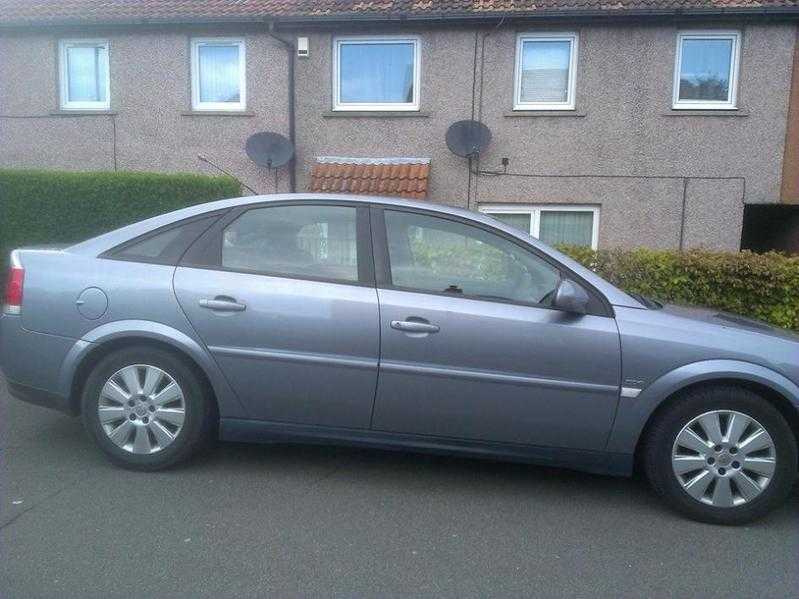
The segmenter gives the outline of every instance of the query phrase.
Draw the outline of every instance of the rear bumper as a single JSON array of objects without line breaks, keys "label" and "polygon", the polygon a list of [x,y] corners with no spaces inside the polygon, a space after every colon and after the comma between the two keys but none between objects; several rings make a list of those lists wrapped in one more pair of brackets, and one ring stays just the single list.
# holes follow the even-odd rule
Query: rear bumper
[{"label": "rear bumper", "polygon": [[10,394],[15,398],[39,405],[71,413],[68,388],[62,382],[61,372],[66,357],[78,340],[57,336],[29,331],[22,326],[22,320],[19,316],[0,314],[0,368],[7,381]]},{"label": "rear bumper", "polygon": [[29,403],[43,407],[54,409],[70,415],[76,415],[77,413],[67,398],[51,392],[15,382],[7,379],[6,381],[9,393],[14,398]]}]

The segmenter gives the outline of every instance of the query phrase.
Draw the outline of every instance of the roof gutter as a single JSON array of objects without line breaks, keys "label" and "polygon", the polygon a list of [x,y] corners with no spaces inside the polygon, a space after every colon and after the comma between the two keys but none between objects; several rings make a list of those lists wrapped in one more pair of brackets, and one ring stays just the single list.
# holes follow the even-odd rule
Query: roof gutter
[{"label": "roof gutter", "polygon": [[413,22],[438,23],[494,23],[501,20],[511,21],[538,21],[570,19],[595,19],[614,20],[686,17],[698,18],[707,17],[734,17],[799,19],[799,7],[779,7],[763,7],[643,9],[585,9],[522,11],[508,11],[485,13],[470,12],[466,13],[345,13],[287,16],[256,15],[239,17],[180,17],[90,20],[78,18],[0,22],[0,30],[20,30],[47,27],[70,27],[190,25],[261,24],[267,21],[275,30],[282,25],[324,25],[358,22],[381,23]]},{"label": "roof gutter", "polygon": [[576,18],[601,18],[614,20],[669,17],[711,17],[715,16],[738,17],[776,17],[799,18],[799,6],[795,7],[751,7],[725,8],[719,7],[686,9],[682,8],[650,9],[569,9],[565,10],[549,9],[534,11],[508,11],[485,13],[474,12],[425,14],[417,13],[373,14],[337,14],[275,17],[275,23],[282,24],[337,23],[344,21],[391,22],[403,21],[412,22],[474,22],[487,23],[505,20],[525,21]]}]

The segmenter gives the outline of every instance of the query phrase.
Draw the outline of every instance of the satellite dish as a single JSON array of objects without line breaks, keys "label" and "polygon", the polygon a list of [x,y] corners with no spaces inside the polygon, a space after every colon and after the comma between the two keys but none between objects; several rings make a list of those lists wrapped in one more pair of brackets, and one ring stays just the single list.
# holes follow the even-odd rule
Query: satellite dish
[{"label": "satellite dish", "polygon": [[270,168],[276,168],[285,165],[292,157],[294,153],[294,149],[292,144],[285,136],[272,132],[262,132],[251,135],[246,141],[245,150],[248,157],[259,166]]},{"label": "satellite dish", "polygon": [[491,132],[488,127],[479,121],[467,120],[463,120],[454,123],[449,127],[446,133],[446,143],[451,152],[459,156],[466,157],[471,157],[477,155],[489,145],[491,140]]}]

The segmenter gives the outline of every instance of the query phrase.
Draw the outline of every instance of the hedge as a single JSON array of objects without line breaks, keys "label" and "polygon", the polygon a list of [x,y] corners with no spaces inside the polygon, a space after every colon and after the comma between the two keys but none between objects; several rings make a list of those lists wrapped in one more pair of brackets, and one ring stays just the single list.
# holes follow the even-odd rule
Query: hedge
[{"label": "hedge", "polygon": [[735,253],[694,250],[684,252],[644,249],[625,250],[615,249],[595,251],[587,247],[559,247],[559,249],[622,289],[667,302],[705,306],[759,319],[780,327],[799,330],[799,258],[772,252],[761,254],[744,251]]},{"label": "hedge", "polygon": [[168,174],[133,172],[75,172],[32,170],[0,169],[0,284],[0,288],[4,287],[5,267],[10,250],[23,245],[77,242],[133,222],[190,205],[240,195],[240,184],[231,177],[210,176],[191,174]]}]

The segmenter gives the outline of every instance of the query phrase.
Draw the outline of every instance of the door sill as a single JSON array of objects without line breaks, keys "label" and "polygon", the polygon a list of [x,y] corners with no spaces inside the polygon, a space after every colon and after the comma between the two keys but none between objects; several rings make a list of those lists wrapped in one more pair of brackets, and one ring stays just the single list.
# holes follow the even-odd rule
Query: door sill
[{"label": "door sill", "polygon": [[632,474],[633,455],[594,451],[484,441],[359,429],[342,428],[245,419],[221,418],[220,423],[220,439],[224,441],[255,443],[289,443],[335,445],[449,455],[460,455],[484,459],[521,462],[616,476],[628,476]]}]

